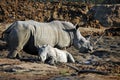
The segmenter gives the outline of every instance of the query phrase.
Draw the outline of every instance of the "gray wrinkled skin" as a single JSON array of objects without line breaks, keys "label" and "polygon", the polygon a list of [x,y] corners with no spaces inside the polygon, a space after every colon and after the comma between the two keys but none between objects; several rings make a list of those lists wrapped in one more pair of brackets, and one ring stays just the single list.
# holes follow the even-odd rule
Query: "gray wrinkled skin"
[{"label": "gray wrinkled skin", "polygon": [[36,53],[37,49],[38,51],[39,46],[46,44],[49,44],[50,46],[59,48],[59,49],[68,47],[72,45],[76,47],[76,49],[77,49],[82,52],[88,52],[92,50],[92,46],[90,45],[89,38],[87,39],[83,37],[80,33],[78,26],[74,26],[72,23],[64,21],[54,21],[47,23],[41,23],[31,20],[27,21],[17,21],[15,22],[3,32],[3,37],[7,42],[9,50],[8,58],[15,58],[17,55],[20,56],[19,51],[20,51],[25,47],[27,48],[24,50],[27,50],[33,53]]}]

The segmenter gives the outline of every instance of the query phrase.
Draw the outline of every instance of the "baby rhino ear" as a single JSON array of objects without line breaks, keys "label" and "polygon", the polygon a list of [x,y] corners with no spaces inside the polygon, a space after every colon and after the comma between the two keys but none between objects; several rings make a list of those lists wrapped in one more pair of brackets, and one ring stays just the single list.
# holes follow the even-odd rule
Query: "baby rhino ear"
[{"label": "baby rhino ear", "polygon": [[90,40],[91,39],[91,35],[87,35],[86,37],[85,35],[86,40]]},{"label": "baby rhino ear", "polygon": [[41,46],[43,47],[41,48],[44,48],[48,46],[45,44]]}]

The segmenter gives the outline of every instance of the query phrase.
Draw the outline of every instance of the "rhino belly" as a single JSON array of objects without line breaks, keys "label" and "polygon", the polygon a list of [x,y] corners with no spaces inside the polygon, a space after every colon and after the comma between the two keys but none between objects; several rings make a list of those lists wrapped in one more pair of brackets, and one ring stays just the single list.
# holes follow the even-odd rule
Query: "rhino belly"
[{"label": "rhino belly", "polygon": [[35,45],[34,42],[34,38],[32,36],[30,39],[23,48],[24,51],[30,54],[37,55],[38,55],[38,49]]}]

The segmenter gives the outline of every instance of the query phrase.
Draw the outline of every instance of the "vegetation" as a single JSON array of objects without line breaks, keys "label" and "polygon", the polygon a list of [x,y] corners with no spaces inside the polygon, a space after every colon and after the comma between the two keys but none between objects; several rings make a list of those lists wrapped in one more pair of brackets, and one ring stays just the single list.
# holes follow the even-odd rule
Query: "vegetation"
[{"label": "vegetation", "polygon": [[57,1],[63,2],[67,2],[65,1],[70,2],[74,2],[72,1],[77,2],[89,3],[98,4],[102,3],[109,4],[119,4],[120,2],[120,0],[29,0],[32,1],[45,2],[49,1],[50,2],[57,2],[55,1],[59,2]]}]

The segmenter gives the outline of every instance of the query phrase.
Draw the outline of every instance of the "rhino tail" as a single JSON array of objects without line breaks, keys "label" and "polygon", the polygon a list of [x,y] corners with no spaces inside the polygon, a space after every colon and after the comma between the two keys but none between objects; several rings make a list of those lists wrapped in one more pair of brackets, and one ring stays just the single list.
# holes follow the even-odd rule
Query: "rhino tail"
[{"label": "rhino tail", "polygon": [[75,61],[73,57],[70,53],[67,53],[67,58],[69,63],[70,62],[75,63]]}]

